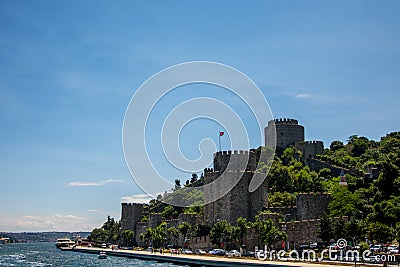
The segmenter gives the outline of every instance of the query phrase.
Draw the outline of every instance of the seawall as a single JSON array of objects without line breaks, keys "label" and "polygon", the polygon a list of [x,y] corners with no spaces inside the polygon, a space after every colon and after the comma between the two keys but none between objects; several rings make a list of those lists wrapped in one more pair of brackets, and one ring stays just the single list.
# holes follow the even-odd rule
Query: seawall
[{"label": "seawall", "polygon": [[282,267],[290,266],[295,267],[313,266],[320,267],[330,267],[333,265],[317,264],[302,262],[281,262],[261,261],[256,259],[236,258],[225,258],[212,256],[182,255],[174,256],[167,253],[163,254],[153,253],[143,251],[123,250],[115,250],[98,248],[76,247],[67,251],[95,254],[98,255],[101,251],[105,251],[108,256],[112,256],[133,258],[143,260],[163,262],[167,262],[181,265],[196,266],[246,266],[259,266]]}]

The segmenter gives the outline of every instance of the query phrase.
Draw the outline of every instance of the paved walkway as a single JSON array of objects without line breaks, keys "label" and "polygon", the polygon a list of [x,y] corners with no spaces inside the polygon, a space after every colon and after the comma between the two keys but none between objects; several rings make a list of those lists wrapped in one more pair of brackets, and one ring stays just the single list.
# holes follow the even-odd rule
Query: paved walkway
[{"label": "paved walkway", "polygon": [[[344,266],[354,266],[354,263],[321,263],[299,262],[271,261],[268,260],[264,261],[256,259],[246,258],[233,258],[202,255],[189,255],[183,254],[177,255],[169,253],[160,254],[159,252],[152,253],[147,251],[119,250],[115,250],[98,248],[76,247],[73,251],[77,252],[97,254],[101,251],[105,251],[108,255],[115,256],[135,258],[143,260],[150,260],[164,262],[169,262],[179,264],[186,264],[192,266],[259,266],[282,267],[286,266],[299,267],[321,267]],[[358,262],[357,266],[372,266],[370,265],[365,265]],[[380,264],[375,264],[374,266],[383,266]]]}]

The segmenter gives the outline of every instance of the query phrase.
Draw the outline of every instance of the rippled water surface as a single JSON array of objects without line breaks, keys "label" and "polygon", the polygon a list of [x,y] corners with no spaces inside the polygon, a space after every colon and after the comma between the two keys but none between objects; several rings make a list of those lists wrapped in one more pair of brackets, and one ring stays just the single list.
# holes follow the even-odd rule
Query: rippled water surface
[{"label": "rippled water surface", "polygon": [[133,267],[137,267],[141,266],[148,267],[150,266],[159,267],[179,266],[171,263],[160,263],[153,261],[144,261],[135,259],[109,256],[105,259],[101,260],[97,258],[97,255],[72,252],[64,252],[59,250],[55,247],[55,243],[20,243],[18,244],[8,244],[0,245],[0,266],[17,266],[28,267],[44,266],[48,267],[52,266],[64,266],[68,267],[77,266],[85,266],[112,267],[116,266]]}]

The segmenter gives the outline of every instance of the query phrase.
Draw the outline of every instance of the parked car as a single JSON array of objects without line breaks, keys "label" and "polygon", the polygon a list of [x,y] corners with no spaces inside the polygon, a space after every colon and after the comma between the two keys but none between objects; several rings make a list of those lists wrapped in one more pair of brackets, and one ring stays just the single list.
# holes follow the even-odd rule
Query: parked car
[{"label": "parked car", "polygon": [[226,253],[225,250],[219,249],[214,249],[210,251],[207,253],[211,255],[225,256]]},{"label": "parked car", "polygon": [[231,257],[241,257],[241,253],[239,251],[235,250],[232,250],[228,252],[227,251],[226,256]]},{"label": "parked car", "polygon": [[399,246],[390,246],[389,249],[389,253],[392,254],[399,254]]},{"label": "parked car", "polygon": [[150,252],[152,252],[153,251],[153,247],[148,247],[146,250]]},{"label": "parked car", "polygon": [[171,248],[170,251],[171,254],[179,254],[179,250],[174,248]]},{"label": "parked car", "polygon": [[194,254],[199,255],[203,255],[207,254],[206,251],[205,251],[201,249],[196,249],[194,252]]},{"label": "parked car", "polygon": [[107,244],[105,243],[104,243],[100,246],[103,248],[107,248]]},{"label": "parked car", "polygon": [[255,253],[255,257],[260,258],[264,258],[268,257],[269,253],[268,251],[260,250],[256,250]]},{"label": "parked car", "polygon": [[184,249],[182,252],[182,254],[193,254],[193,252],[192,251],[188,249]]},{"label": "parked car", "polygon": [[370,250],[375,253],[382,252],[383,248],[383,246],[381,245],[376,245],[372,246]]},{"label": "parked car", "polygon": [[240,256],[245,257],[255,257],[256,256],[255,252],[249,251],[247,251],[241,254],[243,255]]}]

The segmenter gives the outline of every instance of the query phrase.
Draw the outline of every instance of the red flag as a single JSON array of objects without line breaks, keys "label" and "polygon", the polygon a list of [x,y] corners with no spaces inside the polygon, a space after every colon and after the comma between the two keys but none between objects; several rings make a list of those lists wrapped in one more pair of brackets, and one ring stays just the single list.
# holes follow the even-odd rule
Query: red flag
[{"label": "red flag", "polygon": [[219,135],[222,136],[224,135],[224,132],[219,132]]}]

